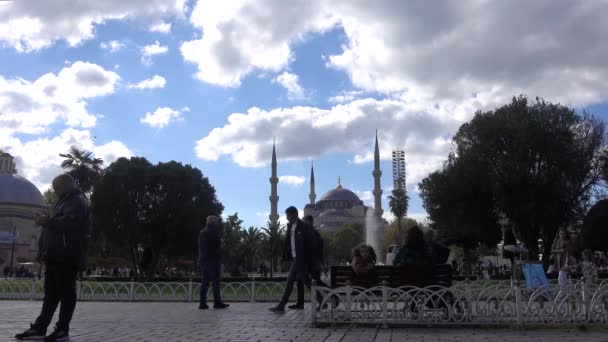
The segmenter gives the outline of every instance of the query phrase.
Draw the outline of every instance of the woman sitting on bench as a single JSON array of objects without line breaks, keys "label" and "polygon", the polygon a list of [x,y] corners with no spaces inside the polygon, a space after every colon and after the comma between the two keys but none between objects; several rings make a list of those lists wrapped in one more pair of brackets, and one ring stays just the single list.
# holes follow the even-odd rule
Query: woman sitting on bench
[{"label": "woman sitting on bench", "polygon": [[432,264],[432,258],[422,231],[418,226],[413,226],[408,230],[405,244],[399,248],[394,260],[394,265],[421,264]]}]

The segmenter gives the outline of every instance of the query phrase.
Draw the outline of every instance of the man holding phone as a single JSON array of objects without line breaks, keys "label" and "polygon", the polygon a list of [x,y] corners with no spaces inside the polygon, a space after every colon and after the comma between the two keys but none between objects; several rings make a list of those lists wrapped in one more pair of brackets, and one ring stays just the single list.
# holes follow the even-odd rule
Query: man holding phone
[{"label": "man holding phone", "polygon": [[[52,183],[53,188],[59,199],[50,213],[35,214],[35,223],[43,228],[39,240],[39,260],[45,263],[44,284],[44,297],[42,309],[40,315],[28,330],[14,337],[19,340],[65,341],[69,339],[69,325],[77,302],[76,283],[78,272],[85,267],[90,227],[90,210],[88,202],[81,191],[77,188],[74,180],[69,174],[63,174],[56,177]],[[61,303],[59,318],[53,333],[46,337],[46,333],[58,304]]]}]

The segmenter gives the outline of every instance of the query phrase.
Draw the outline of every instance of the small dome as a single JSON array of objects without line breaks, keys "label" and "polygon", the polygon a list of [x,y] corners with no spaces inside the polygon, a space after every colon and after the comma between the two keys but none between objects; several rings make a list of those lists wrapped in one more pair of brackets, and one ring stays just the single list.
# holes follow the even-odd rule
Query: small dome
[{"label": "small dome", "polygon": [[23,177],[6,173],[0,173],[0,203],[5,203],[29,205],[40,206],[45,206],[44,197],[35,185]]}]

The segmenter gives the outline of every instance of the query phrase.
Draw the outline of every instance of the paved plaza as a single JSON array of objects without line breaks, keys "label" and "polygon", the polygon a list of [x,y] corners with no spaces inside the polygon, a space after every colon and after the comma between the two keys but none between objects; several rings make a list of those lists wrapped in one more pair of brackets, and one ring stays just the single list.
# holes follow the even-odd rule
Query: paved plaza
[{"label": "paved plaza", "polygon": [[[550,342],[567,341],[608,341],[608,330],[594,330],[586,331],[547,329],[537,330],[483,329],[445,328],[441,329],[423,328],[384,329],[373,327],[342,326],[322,328],[313,328],[308,323],[309,311],[288,311],[283,315],[276,315],[266,311],[271,303],[232,303],[230,308],[222,311],[214,309],[199,311],[195,303],[137,303],[79,302],[71,329],[72,341],[276,341],[314,341],[337,342],[373,341],[382,342],[407,341],[525,342],[542,341]],[[12,336],[27,327],[29,322],[38,314],[41,305],[40,301],[0,301],[0,341],[14,341]]]}]

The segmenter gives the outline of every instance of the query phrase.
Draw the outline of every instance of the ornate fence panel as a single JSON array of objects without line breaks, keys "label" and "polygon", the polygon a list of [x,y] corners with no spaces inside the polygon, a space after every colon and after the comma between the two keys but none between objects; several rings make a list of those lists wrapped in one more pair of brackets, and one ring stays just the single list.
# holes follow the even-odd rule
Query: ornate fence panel
[{"label": "ornate fence panel", "polygon": [[317,287],[312,291],[319,291],[324,299],[317,310],[312,312],[312,323],[354,323],[432,325],[468,324],[473,325],[547,325],[580,324],[608,325],[608,282],[592,286],[577,281],[564,288],[553,285],[532,291],[509,282],[479,283],[464,282],[449,288],[438,286],[432,286],[421,288],[407,286],[398,288],[379,286],[367,289],[353,286],[347,286],[335,289]]}]

